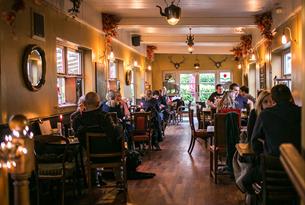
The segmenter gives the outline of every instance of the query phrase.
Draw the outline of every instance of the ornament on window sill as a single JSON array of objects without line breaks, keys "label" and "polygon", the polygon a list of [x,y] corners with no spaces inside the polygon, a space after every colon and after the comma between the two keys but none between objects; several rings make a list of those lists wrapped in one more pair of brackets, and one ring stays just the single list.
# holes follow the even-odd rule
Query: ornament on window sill
[{"label": "ornament on window sill", "polygon": [[72,16],[74,19],[80,11],[80,7],[81,3],[82,0],[69,0],[71,1],[73,5],[71,9],[68,10],[68,11]]}]

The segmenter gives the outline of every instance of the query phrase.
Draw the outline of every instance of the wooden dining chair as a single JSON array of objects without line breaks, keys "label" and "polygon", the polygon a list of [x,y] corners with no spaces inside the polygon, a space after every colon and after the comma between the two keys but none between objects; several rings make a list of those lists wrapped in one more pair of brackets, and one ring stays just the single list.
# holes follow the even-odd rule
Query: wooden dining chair
[{"label": "wooden dining chair", "polygon": [[86,135],[86,143],[87,161],[88,183],[88,193],[90,194],[92,193],[92,189],[91,170],[94,169],[103,168],[103,170],[111,170],[112,172],[119,171],[120,178],[116,180],[120,183],[125,195],[124,202],[127,198],[127,180],[126,161],[126,157],[124,144],[124,140],[123,136],[120,144],[114,144],[105,133],[97,133],[88,132]]},{"label": "wooden dining chair", "polygon": [[[235,152],[235,144],[234,147],[233,149],[230,145],[233,144],[231,140],[236,141],[236,138],[240,135],[235,133],[238,136],[234,136],[234,139],[230,139],[230,141],[228,144],[228,133],[230,133],[230,131],[235,131],[239,129],[237,124],[235,128],[233,123],[232,124],[227,121],[228,113],[216,113],[214,117],[214,134],[213,141],[212,145],[209,146],[210,154],[210,175],[214,180],[214,181],[217,185],[218,175],[228,175],[231,173],[222,171],[221,172],[220,168],[223,168],[230,164],[231,157],[233,158],[233,156],[234,155],[230,154]],[[231,117],[235,118],[234,120],[238,121],[238,117],[236,113],[231,113]],[[223,160],[225,157],[226,161]]]},{"label": "wooden dining chair", "polygon": [[134,112],[136,113],[131,113],[131,121],[133,128],[134,129],[130,132],[130,136],[132,137],[133,146],[135,150],[135,144],[136,142],[141,143],[147,143],[149,147],[149,151],[153,150],[152,149],[151,129],[150,123],[151,113],[152,112]]},{"label": "wooden dining chair", "polygon": [[76,172],[75,162],[73,161],[74,157],[69,155],[69,140],[63,136],[45,135],[35,136],[35,149],[34,153],[36,158],[35,169],[37,185],[37,203],[40,204],[40,196],[41,192],[40,185],[43,183],[52,184],[56,181],[61,189],[61,204],[64,204],[65,198],[65,187],[67,180],[71,180],[75,189],[76,187]]},{"label": "wooden dining chair", "polygon": [[195,129],[194,120],[194,112],[191,108],[189,111],[189,120],[191,131],[191,139],[190,144],[188,149],[188,153],[191,154],[195,145],[195,142],[199,139],[203,139],[205,141],[205,145],[207,148],[207,143],[209,136],[206,130],[204,129]]}]

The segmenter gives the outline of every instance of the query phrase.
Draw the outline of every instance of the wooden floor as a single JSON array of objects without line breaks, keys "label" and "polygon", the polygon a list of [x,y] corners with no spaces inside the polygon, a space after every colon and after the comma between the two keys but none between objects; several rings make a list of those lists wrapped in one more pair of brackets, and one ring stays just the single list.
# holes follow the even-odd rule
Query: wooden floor
[{"label": "wooden floor", "polygon": [[[131,205],[240,205],[244,204],[244,196],[237,188],[233,180],[226,176],[220,177],[218,185],[213,183],[209,175],[209,154],[203,144],[197,143],[191,156],[186,152],[190,141],[190,130],[188,122],[184,122],[177,125],[172,125],[166,128],[166,135],[165,140],[161,144],[162,151],[155,151],[151,154],[151,158],[145,157],[142,164],[138,169],[140,171],[157,173],[153,179],[139,180],[134,180],[128,181],[128,204]],[[100,190],[95,190],[96,204],[122,204],[115,197],[111,197],[111,191],[106,194]],[[107,201],[103,200],[107,194],[109,195]]]}]

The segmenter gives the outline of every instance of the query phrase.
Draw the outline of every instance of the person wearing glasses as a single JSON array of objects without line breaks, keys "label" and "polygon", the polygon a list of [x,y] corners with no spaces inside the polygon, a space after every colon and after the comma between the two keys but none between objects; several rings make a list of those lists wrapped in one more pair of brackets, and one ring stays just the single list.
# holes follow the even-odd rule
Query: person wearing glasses
[{"label": "person wearing glasses", "polygon": [[249,99],[247,99],[247,98],[240,95],[240,88],[238,84],[236,83],[232,83],[229,88],[230,90],[234,92],[235,96],[235,108],[240,109],[246,109],[248,107],[251,111],[253,108],[253,102]]}]

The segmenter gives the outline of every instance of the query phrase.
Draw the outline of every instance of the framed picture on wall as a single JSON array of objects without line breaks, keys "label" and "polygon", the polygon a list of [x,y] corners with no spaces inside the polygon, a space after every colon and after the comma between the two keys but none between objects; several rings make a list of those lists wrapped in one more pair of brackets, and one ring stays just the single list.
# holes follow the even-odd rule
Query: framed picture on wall
[{"label": "framed picture on wall", "polygon": [[32,9],[31,13],[32,29],[32,38],[39,40],[45,41],[45,19],[44,15]]},{"label": "framed picture on wall", "polygon": [[176,72],[172,72],[168,71],[170,72],[165,71],[164,73],[163,71],[163,85],[167,90],[167,92],[169,96],[178,94],[179,92],[176,75]]},{"label": "framed picture on wall", "polygon": [[260,66],[259,71],[260,89],[266,89],[266,63],[264,63],[264,64]]}]

